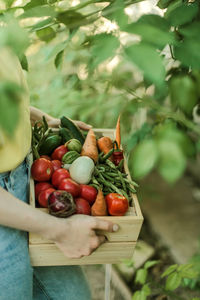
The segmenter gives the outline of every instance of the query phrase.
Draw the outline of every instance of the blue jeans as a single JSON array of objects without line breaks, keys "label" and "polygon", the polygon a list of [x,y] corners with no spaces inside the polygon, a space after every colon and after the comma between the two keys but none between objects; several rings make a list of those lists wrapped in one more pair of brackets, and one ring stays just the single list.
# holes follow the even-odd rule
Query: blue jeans
[{"label": "blue jeans", "polygon": [[[31,267],[28,250],[27,232],[22,231],[6,227],[0,225],[0,300],[73,300],[91,300],[90,291],[87,282],[81,267],[77,266],[63,266],[41,267]],[[18,167],[10,172],[0,173],[0,186],[2,187],[15,196],[25,202],[28,202],[29,170],[29,166],[27,159]]]}]

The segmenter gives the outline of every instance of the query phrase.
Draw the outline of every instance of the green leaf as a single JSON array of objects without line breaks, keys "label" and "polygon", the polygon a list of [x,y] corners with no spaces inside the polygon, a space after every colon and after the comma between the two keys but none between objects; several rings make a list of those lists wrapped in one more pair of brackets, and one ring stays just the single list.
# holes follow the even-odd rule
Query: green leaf
[{"label": "green leaf", "polygon": [[30,28],[32,32],[35,31],[48,27],[51,25],[55,24],[54,23],[53,19],[51,17],[49,18],[48,18],[44,20],[40,21],[35,24],[31,26],[30,27]]},{"label": "green leaf", "polygon": [[85,18],[82,14],[75,11],[64,11],[66,12],[62,12],[57,15],[57,20],[62,23],[66,25],[69,29],[70,28],[74,29],[82,25],[83,21]]},{"label": "green leaf", "polygon": [[174,3],[173,3],[169,6],[167,11],[165,14],[166,19],[172,24],[170,25],[177,26],[182,25],[192,21],[197,15],[198,13],[198,1],[193,2],[195,3],[191,3],[179,1]]},{"label": "green leaf", "polygon": [[144,291],[138,291],[136,292],[135,292],[132,298],[132,300],[146,300],[147,298],[147,296],[146,296]]},{"label": "green leaf", "polygon": [[6,6],[7,9],[11,7],[15,0],[7,0],[5,1],[6,3],[5,2]]},{"label": "green leaf", "polygon": [[95,68],[101,63],[109,58],[113,57],[115,55],[116,51],[120,45],[118,38],[111,34],[101,33],[103,34],[98,34],[93,37],[92,39],[92,43],[93,45],[91,49],[92,59],[93,59],[92,63],[91,68]]},{"label": "green leaf", "polygon": [[27,10],[22,14],[18,17],[22,19],[36,17],[42,17],[46,16],[55,17],[56,15],[55,9],[51,6],[38,6],[31,8]]},{"label": "green leaf", "polygon": [[162,9],[167,8],[169,5],[173,0],[159,0],[159,2],[157,4],[158,7]]},{"label": "green leaf", "polygon": [[198,96],[196,86],[194,81],[190,76],[186,75],[181,75],[177,76],[174,76],[170,79],[169,84],[169,88],[170,96],[172,104],[176,107],[178,106],[182,111],[189,115],[192,115],[192,112],[194,107],[198,101]]},{"label": "green leaf", "polygon": [[167,276],[173,272],[177,270],[178,266],[179,265],[176,264],[169,266],[164,272],[161,276],[162,279],[164,277]]},{"label": "green leaf", "polygon": [[23,8],[25,10],[27,10],[35,7],[44,5],[48,3],[48,1],[46,0],[32,0],[26,4]]},{"label": "green leaf", "polygon": [[19,108],[20,96],[22,92],[22,88],[16,84],[12,82],[1,81],[0,86],[0,96],[1,94],[0,101],[0,127],[7,135],[11,137],[13,134],[19,120],[19,116],[20,116],[19,112]]},{"label": "green leaf", "polygon": [[163,139],[158,142],[159,153],[160,155],[158,169],[163,178],[169,182],[172,183],[179,179],[182,175],[185,169],[186,165],[186,159],[179,145],[174,141],[172,141]]},{"label": "green leaf", "polygon": [[136,34],[141,36],[142,40],[156,46],[157,47],[162,48],[166,46],[166,44],[174,44],[175,42],[174,33],[170,32],[169,31],[170,27],[167,21],[163,18],[159,16],[153,15],[143,15],[137,22],[129,24],[130,25],[126,26],[125,31]]},{"label": "green leaf", "polygon": [[124,2],[123,0],[118,0],[111,2],[109,5],[102,10],[102,16],[112,21],[115,21],[119,26],[122,31],[128,23],[128,16],[126,15],[124,11],[125,7]]},{"label": "green leaf", "polygon": [[26,55],[23,54],[20,60],[21,65],[24,70],[28,71],[28,61]]},{"label": "green leaf", "polygon": [[179,287],[181,283],[182,278],[181,277],[179,273],[173,273],[169,275],[166,281],[166,285],[165,286],[166,290],[171,291],[172,291]]},{"label": "green leaf", "polygon": [[160,262],[157,260],[154,261],[147,261],[144,266],[144,269],[148,269],[154,266]]},{"label": "green leaf", "polygon": [[53,28],[49,27],[47,27],[36,31],[36,34],[40,40],[47,42],[51,41],[54,37],[55,39],[56,34]]},{"label": "green leaf", "polygon": [[56,56],[55,61],[55,65],[57,69],[61,69],[64,57],[64,50],[60,51]]},{"label": "green leaf", "polygon": [[200,27],[200,23],[199,21],[195,21],[191,23],[184,26],[180,26],[178,29],[179,32],[183,35],[190,38],[199,38]]},{"label": "green leaf", "polygon": [[151,290],[148,284],[144,284],[146,285],[143,285],[142,290],[145,294],[147,296],[149,296],[151,294]]},{"label": "green leaf", "polygon": [[7,26],[0,27],[0,47],[10,47],[13,51],[15,53],[21,58],[29,44],[29,39],[26,31],[20,27],[17,21],[13,18],[8,18],[6,17],[2,20],[6,22]]},{"label": "green leaf", "polygon": [[181,61],[184,66],[191,67],[195,69],[200,69],[200,41],[195,39],[190,38],[186,38],[174,47],[174,55],[177,60]]},{"label": "green leaf", "polygon": [[151,46],[144,43],[138,43],[140,44],[133,45],[125,49],[125,53],[126,53],[128,59],[137,66],[139,67],[144,74],[144,77],[152,83],[157,84],[155,85],[161,86],[164,84],[165,76],[165,68],[164,68],[162,59],[156,51],[154,47]]},{"label": "green leaf", "polygon": [[132,151],[130,155],[129,162],[130,170],[134,178],[141,178],[148,174],[153,168],[155,165],[157,161],[158,157],[158,151],[157,146],[154,140],[150,139],[146,139],[148,140],[143,140],[136,148],[136,149]]},{"label": "green leaf", "polygon": [[143,285],[146,281],[148,272],[147,271],[146,269],[142,268],[140,269],[136,272],[136,274],[135,283],[139,283]]}]

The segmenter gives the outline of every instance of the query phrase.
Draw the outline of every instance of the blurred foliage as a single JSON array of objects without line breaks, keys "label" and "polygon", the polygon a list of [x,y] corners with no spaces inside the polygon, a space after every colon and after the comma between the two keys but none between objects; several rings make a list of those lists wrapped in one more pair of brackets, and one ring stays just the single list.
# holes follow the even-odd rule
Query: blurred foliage
[{"label": "blurred foliage", "polygon": [[[140,179],[156,168],[163,178],[172,184],[183,175],[189,159],[195,159],[199,149],[199,140],[200,130],[198,121],[200,88],[200,10],[199,1],[175,0],[159,0],[157,6],[162,10],[160,14],[144,14],[140,17],[133,19],[129,13],[139,0],[112,0],[108,1],[94,0],[77,1],[71,0],[25,0],[18,1],[10,0],[0,1],[0,48],[7,46],[19,56],[23,68],[30,71],[27,75],[30,89],[31,103],[37,107],[56,117],[64,115],[90,123],[95,127],[115,127],[118,115],[121,114],[123,144],[129,156],[129,166],[134,178]],[[0,111],[4,111],[4,118],[12,119],[11,101],[8,100],[6,106],[1,99],[0,104]],[[13,124],[8,131],[15,129]],[[4,129],[2,121],[0,126]]]}]

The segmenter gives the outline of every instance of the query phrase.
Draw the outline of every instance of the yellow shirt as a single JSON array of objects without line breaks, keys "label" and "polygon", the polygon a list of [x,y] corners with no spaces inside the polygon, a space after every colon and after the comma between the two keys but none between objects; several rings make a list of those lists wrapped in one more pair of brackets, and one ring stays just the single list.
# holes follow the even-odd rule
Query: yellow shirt
[{"label": "yellow shirt", "polygon": [[12,137],[8,137],[0,127],[0,137],[1,141],[0,150],[0,173],[4,172],[9,171],[15,168],[23,161],[29,150],[31,145],[31,128],[30,119],[29,100],[29,96],[27,86],[20,63],[15,55],[11,53],[8,49],[0,50],[0,81],[10,81],[14,82],[23,87],[24,91],[22,94],[20,104],[20,119],[17,125]]}]

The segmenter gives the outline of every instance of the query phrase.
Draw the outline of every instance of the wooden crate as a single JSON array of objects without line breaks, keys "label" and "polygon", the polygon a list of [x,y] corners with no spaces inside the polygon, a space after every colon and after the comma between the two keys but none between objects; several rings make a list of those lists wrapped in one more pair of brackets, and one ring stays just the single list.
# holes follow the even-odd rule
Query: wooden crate
[{"label": "wooden crate", "polygon": [[[143,218],[136,194],[132,194],[132,204],[125,216],[112,216],[98,217],[98,218],[111,221],[119,225],[119,231],[111,233],[105,232],[100,233],[105,235],[107,239],[105,243],[104,243],[90,255],[77,259],[66,258],[53,242],[46,240],[39,236],[33,233],[29,233],[29,250],[32,266],[69,265],[78,265],[116,263],[122,262],[125,259],[129,259],[132,257],[138,236],[143,222]],[[93,129],[97,137],[102,136],[109,136],[114,139],[115,130],[109,129]],[[34,183],[33,179],[31,177],[30,186],[30,205],[35,206]],[[126,162],[125,161],[125,170],[130,177]],[[39,209],[48,212],[48,209],[38,208]]]}]

